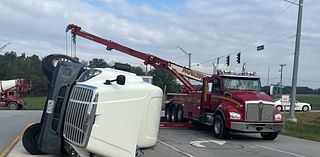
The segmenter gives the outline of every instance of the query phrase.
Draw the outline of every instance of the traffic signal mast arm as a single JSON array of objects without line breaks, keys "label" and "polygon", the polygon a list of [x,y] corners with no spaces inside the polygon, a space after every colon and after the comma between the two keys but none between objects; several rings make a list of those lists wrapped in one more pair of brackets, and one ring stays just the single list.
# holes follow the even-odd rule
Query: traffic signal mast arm
[{"label": "traffic signal mast arm", "polygon": [[99,43],[106,46],[107,47],[106,49],[110,51],[114,49],[134,57],[144,60],[144,64],[147,65],[149,64],[156,68],[160,68],[169,70],[172,74],[176,76],[185,86],[188,92],[196,92],[196,89],[194,87],[185,77],[201,82],[205,76],[205,74],[197,71],[195,71],[185,67],[171,62],[157,57],[153,55],[138,51],[127,47],[117,43],[110,40],[107,40],[84,31],[79,26],[72,24],[71,24],[67,26],[66,33],[70,30],[73,35],[73,37],[78,36],[82,37],[89,40]]}]

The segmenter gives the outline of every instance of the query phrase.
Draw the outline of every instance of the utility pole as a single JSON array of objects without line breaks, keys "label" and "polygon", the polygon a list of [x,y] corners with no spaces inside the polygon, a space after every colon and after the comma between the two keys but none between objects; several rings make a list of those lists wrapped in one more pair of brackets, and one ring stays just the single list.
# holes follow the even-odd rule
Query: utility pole
[{"label": "utility pole", "polygon": [[271,85],[269,84],[270,72],[270,67],[268,67],[268,72],[267,85],[267,86]]},{"label": "utility pole", "polygon": [[[220,57],[218,57],[216,58],[214,59],[212,65],[213,63],[213,76],[215,74],[219,65],[219,63]],[[217,64],[215,64],[215,59],[217,60]]]},{"label": "utility pole", "polygon": [[189,69],[191,69],[191,53],[189,53],[179,46],[177,46],[187,57],[188,55],[189,61]]},{"label": "utility pole", "polygon": [[289,116],[288,121],[293,122],[297,122],[297,118],[295,116],[295,110],[296,94],[296,90],[297,80],[298,70],[299,56],[300,46],[301,32],[302,18],[303,4],[303,0],[299,0],[299,7],[298,14],[297,27],[296,36],[295,49],[294,60],[293,71],[292,84],[292,88],[291,99]]},{"label": "utility pole", "polygon": [[282,96],[282,85],[283,71],[283,67],[287,65],[285,64],[280,64],[280,96]]}]

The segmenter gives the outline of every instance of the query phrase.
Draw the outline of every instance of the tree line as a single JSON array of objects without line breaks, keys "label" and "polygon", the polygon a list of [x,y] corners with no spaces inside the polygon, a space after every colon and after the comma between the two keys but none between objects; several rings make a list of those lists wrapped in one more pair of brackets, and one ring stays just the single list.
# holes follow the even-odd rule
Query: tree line
[{"label": "tree line", "polygon": [[[16,52],[12,51],[11,52],[7,52],[2,55],[0,53],[0,80],[8,80],[22,78],[30,81],[32,85],[32,88],[28,96],[47,96],[47,87],[48,81],[46,77],[42,71],[42,65],[41,58],[35,54],[31,56],[27,56],[23,53],[19,57]],[[140,67],[131,66],[130,71],[138,75],[144,75],[153,76],[153,84],[158,86],[164,90],[166,88],[166,92],[177,92],[180,90],[181,86],[177,81],[175,77],[169,72],[165,70],[161,69],[155,69],[151,70],[147,73]],[[82,61],[81,63],[91,68],[101,68],[112,67],[112,65],[108,63],[103,59],[99,58],[94,58],[89,61]]]},{"label": "tree line", "polygon": [[[0,55],[0,80],[6,80],[22,78],[26,79],[31,81],[32,85],[32,89],[28,95],[31,96],[47,96],[47,84],[48,82],[46,77],[42,71],[42,65],[41,58],[35,54],[31,56],[27,56],[23,53],[19,57],[16,52],[10,51],[12,52],[7,52],[3,55]],[[131,66],[130,71],[138,75],[144,75],[153,76],[153,84],[159,87],[167,92],[179,92],[183,85],[179,84],[175,76],[174,76],[168,71],[164,69],[153,69],[147,72],[147,73],[140,67]],[[112,65],[101,58],[94,58],[89,61],[82,61],[81,63],[91,68],[101,68],[112,67]],[[297,87],[297,94],[320,94],[320,89],[312,89],[308,87]],[[285,86],[282,90],[282,94],[291,94],[291,86]],[[269,93],[269,85],[262,88],[265,93]]]}]

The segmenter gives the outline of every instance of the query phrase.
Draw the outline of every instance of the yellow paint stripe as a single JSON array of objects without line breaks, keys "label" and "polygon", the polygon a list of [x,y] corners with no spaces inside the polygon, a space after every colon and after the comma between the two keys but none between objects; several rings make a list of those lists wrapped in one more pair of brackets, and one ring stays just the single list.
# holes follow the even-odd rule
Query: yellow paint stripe
[{"label": "yellow paint stripe", "polygon": [[28,127],[32,125],[32,123],[29,124],[17,134],[17,136],[7,145],[6,146],[3,152],[1,152],[0,157],[6,157],[11,151],[20,139],[22,138],[23,134]]},{"label": "yellow paint stripe", "polygon": [[212,95],[212,97],[220,99],[224,99],[225,100],[230,101],[236,104],[236,107],[239,108],[241,104],[241,103],[231,98],[230,98],[223,96],[216,96]]}]

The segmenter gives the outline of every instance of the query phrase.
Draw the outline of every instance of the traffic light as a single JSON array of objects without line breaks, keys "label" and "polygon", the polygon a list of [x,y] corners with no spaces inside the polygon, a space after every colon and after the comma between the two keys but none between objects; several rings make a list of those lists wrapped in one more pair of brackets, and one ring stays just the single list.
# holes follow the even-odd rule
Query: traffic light
[{"label": "traffic light", "polygon": [[230,64],[230,56],[229,54],[226,58],[226,65],[229,66]]},{"label": "traffic light", "polygon": [[240,64],[240,59],[241,53],[239,53],[241,52],[237,53],[237,63]]}]

